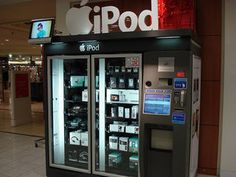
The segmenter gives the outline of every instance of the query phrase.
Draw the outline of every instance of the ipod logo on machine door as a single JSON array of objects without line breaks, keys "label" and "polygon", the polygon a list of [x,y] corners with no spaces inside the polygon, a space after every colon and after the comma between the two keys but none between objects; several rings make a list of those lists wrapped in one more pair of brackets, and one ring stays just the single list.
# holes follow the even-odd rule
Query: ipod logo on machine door
[{"label": "ipod logo on machine door", "polygon": [[83,43],[79,45],[79,48],[80,52],[95,52],[100,50],[100,44],[96,42],[92,42],[94,43]]},{"label": "ipod logo on machine door", "polygon": [[[82,0],[81,4],[81,8],[76,8],[74,7],[69,10],[66,15],[66,23],[68,31],[72,35],[82,35],[89,34],[92,30],[96,34],[105,33],[109,33],[109,26],[118,22],[119,29],[123,32],[133,32],[139,27],[141,31],[147,31],[158,30],[158,0],[151,0],[151,10],[144,10],[137,16],[134,12],[130,11],[126,11],[120,14],[120,10],[114,6],[108,6],[102,7],[96,6],[92,9],[92,8],[88,6],[84,6],[88,3],[88,0]],[[94,15],[93,19],[94,23],[93,25],[90,20],[90,15],[91,11],[93,11],[98,15]],[[152,21],[151,25],[147,25],[145,21],[146,17],[151,17],[151,21]],[[125,21],[128,17],[131,23],[129,27],[126,25]],[[109,14],[113,14],[111,18]]]}]

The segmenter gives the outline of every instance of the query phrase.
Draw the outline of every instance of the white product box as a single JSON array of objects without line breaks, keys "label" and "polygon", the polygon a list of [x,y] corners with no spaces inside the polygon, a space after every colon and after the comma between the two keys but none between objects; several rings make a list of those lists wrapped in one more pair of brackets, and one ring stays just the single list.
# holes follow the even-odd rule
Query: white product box
[{"label": "white product box", "polygon": [[118,117],[119,117],[123,118],[124,116],[124,107],[120,107],[119,105],[118,110]]},{"label": "white product box", "polygon": [[130,108],[125,108],[125,118],[128,118],[126,119],[130,118]]},{"label": "white product box", "polygon": [[81,132],[81,145],[84,146],[88,146],[88,132]]},{"label": "white product box", "polygon": [[133,119],[137,119],[138,115],[138,106],[132,106],[131,113],[131,118]]},{"label": "white product box", "polygon": [[126,125],[122,124],[110,124],[110,132],[125,132],[125,129]]},{"label": "white product box", "polygon": [[116,124],[110,124],[110,127],[109,125],[110,132],[118,132],[119,126]]},{"label": "white product box", "polygon": [[117,116],[117,107],[111,107],[111,116],[112,118],[116,118]]},{"label": "white product box", "polygon": [[81,133],[78,129],[78,131],[74,131],[69,133],[69,136],[70,144],[75,145],[80,145],[81,137]]},{"label": "white product box", "polygon": [[127,137],[120,137],[119,140],[119,150],[122,151],[128,151],[128,147],[129,143],[128,145],[129,138]]},{"label": "white product box", "polygon": [[[107,89],[107,101],[108,103],[113,102],[111,99],[111,95],[118,95],[122,98],[118,99],[121,101],[119,102],[124,102],[134,104],[138,104],[139,102],[139,90],[134,90],[118,89]],[[122,92],[122,96],[121,94]]]},{"label": "white product box", "polygon": [[99,102],[99,90],[96,90],[96,102]]},{"label": "white product box", "polygon": [[116,150],[118,149],[118,137],[114,136],[109,136],[109,149]]},{"label": "white product box", "polygon": [[132,78],[130,79],[128,79],[128,87],[130,88],[134,88],[134,79]]},{"label": "white product box", "polygon": [[83,90],[82,93],[82,101],[84,102],[88,102],[88,90]]},{"label": "white product box", "polygon": [[137,125],[128,125],[130,126],[126,126],[126,133],[137,134],[139,133],[139,126]]},{"label": "white product box", "polygon": [[[82,93],[82,101],[84,102],[88,102],[88,90],[83,90]],[[96,90],[96,102],[99,102],[99,90]]]}]

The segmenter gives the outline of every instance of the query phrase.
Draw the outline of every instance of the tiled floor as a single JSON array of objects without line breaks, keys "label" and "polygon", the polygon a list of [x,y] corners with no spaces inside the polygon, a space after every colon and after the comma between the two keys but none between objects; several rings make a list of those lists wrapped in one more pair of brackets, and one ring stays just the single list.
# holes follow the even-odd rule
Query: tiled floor
[{"label": "tiled floor", "polygon": [[8,132],[22,134],[36,136],[43,137],[44,135],[44,125],[43,112],[42,103],[33,102],[31,105],[32,113],[32,122],[31,122],[27,124],[15,127],[13,127],[12,128],[10,120],[11,121],[10,113],[9,104],[0,104],[0,132]]},{"label": "tiled floor", "polygon": [[[34,147],[34,141],[36,138],[28,136],[5,133],[0,133],[0,177],[46,177],[45,168],[45,154],[44,145],[40,144],[41,145],[37,148]],[[210,176],[200,175],[197,177],[208,177]]]},{"label": "tiled floor", "polygon": [[[16,127],[10,127],[10,112],[8,104],[0,104],[0,165],[0,177],[46,177],[45,170],[45,149],[43,143],[36,149],[34,145],[34,140],[38,139],[36,137],[21,135],[18,134],[23,134],[38,136],[44,136],[44,127],[43,116],[42,103],[32,103],[32,122],[28,124]],[[208,177],[210,176],[200,175],[197,177]],[[2,133],[4,132],[12,132],[10,133]],[[16,132],[17,134],[11,134]]]},{"label": "tiled floor", "polygon": [[34,147],[34,140],[38,138],[33,137],[13,134],[5,133],[0,133],[0,177],[45,177],[45,158],[44,145],[41,145],[37,148]]}]

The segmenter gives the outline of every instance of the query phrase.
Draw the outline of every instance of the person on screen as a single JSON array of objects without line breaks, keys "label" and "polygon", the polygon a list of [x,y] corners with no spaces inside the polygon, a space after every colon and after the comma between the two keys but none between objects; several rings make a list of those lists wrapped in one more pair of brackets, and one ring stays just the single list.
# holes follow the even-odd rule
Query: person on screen
[{"label": "person on screen", "polygon": [[37,38],[41,38],[45,37],[46,33],[46,32],[43,28],[43,24],[41,23],[40,22],[37,26],[38,33],[37,34]]}]

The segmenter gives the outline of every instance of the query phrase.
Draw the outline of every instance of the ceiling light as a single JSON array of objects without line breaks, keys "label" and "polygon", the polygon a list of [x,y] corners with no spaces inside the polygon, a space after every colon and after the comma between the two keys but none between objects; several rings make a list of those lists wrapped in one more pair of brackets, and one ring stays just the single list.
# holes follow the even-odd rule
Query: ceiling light
[{"label": "ceiling light", "polygon": [[2,47],[4,44],[5,43],[1,43]]},{"label": "ceiling light", "polygon": [[6,42],[9,42],[9,39],[5,39]]}]

